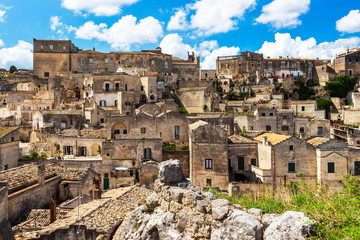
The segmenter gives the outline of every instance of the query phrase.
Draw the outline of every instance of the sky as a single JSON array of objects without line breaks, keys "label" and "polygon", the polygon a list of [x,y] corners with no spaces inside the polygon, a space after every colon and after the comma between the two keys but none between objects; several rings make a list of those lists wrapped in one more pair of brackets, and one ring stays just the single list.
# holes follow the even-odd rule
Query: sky
[{"label": "sky", "polygon": [[244,51],[258,52],[271,57],[283,56],[309,58],[329,59],[349,48],[360,47],[360,7],[359,0],[279,0],[115,0],[0,0],[0,68],[8,68],[12,65],[22,68],[32,68],[32,39],[69,39],[82,50],[94,48],[98,51],[106,52],[115,51],[137,51],[153,49],[160,46],[164,52],[185,59],[190,51],[201,57],[201,69],[215,69],[217,56],[237,55]]}]

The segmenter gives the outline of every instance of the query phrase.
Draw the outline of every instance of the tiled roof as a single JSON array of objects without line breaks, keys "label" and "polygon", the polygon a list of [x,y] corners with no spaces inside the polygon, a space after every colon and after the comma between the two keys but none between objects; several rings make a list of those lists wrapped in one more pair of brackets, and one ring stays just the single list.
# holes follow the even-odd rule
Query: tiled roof
[{"label": "tiled roof", "polygon": [[67,168],[59,166],[51,165],[53,166],[49,166],[48,168],[55,172],[56,172],[56,174],[60,176],[62,180],[75,181],[81,180],[86,174],[88,170],[89,169],[83,168]]},{"label": "tiled roof", "polygon": [[[31,211],[24,222],[20,224],[20,226],[28,228],[36,228],[48,226],[50,223],[50,210],[48,209],[32,209]],[[57,207],[56,214],[56,220],[60,219],[65,218],[69,210],[65,210],[58,208]]]},{"label": "tiled roof", "polygon": [[233,143],[255,143],[257,142],[253,140],[243,136],[237,135],[233,135],[227,138]]},{"label": "tiled roof", "polygon": [[[80,130],[80,137],[87,138],[106,138],[106,129],[104,128],[100,129],[86,129]],[[65,136],[74,137],[78,137],[79,133],[79,131],[75,129],[64,129],[61,133],[60,135]]]},{"label": "tiled roof", "polygon": [[15,130],[19,128],[17,127],[0,127],[0,138],[4,137],[5,136]]},{"label": "tiled roof", "polygon": [[286,104],[315,104],[316,101],[314,100],[301,100],[297,101],[285,101]]},{"label": "tiled roof", "polygon": [[[11,193],[32,185],[37,183],[38,181],[38,166],[35,164],[29,164],[23,166],[0,172],[0,180],[4,180],[8,181],[8,189],[9,193]],[[53,169],[46,167],[45,170],[45,178],[48,178],[52,176],[55,176],[56,174]]]},{"label": "tiled roof", "polygon": [[315,147],[322,145],[322,144],[327,142],[331,139],[327,138],[316,137],[314,138],[309,140],[306,142]]},{"label": "tiled roof", "polygon": [[292,137],[288,135],[283,135],[271,133],[265,133],[263,134],[258,136],[253,139],[260,142],[264,141],[263,140],[264,135],[265,136],[267,137],[267,141],[272,145],[275,145],[280,143]]}]

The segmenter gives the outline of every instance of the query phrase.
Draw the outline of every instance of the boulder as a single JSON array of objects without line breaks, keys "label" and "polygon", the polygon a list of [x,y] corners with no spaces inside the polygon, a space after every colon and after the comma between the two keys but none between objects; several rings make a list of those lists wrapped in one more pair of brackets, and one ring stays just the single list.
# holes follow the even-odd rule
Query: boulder
[{"label": "boulder", "polygon": [[262,221],[264,228],[267,228],[276,218],[280,216],[281,215],[277,214],[271,213],[273,214],[264,214],[262,217]]},{"label": "boulder", "polygon": [[262,240],[262,226],[258,219],[252,215],[243,211],[239,210],[234,210],[232,214],[222,222],[214,221],[212,225],[211,239],[234,240],[240,239],[245,240]]},{"label": "boulder", "polygon": [[218,220],[220,220],[227,216],[227,215],[229,212],[229,208],[225,206],[221,207],[216,207],[212,209],[212,215],[213,219]]},{"label": "boulder", "polygon": [[159,201],[158,197],[156,193],[153,193],[146,198],[146,203],[149,208],[154,209],[159,205]]},{"label": "boulder", "polygon": [[163,183],[175,183],[181,181],[184,177],[183,175],[181,162],[178,160],[170,160],[162,162],[159,165],[159,170],[158,179]]},{"label": "boulder", "polygon": [[250,208],[252,209],[247,210],[247,212],[253,215],[259,220],[261,220],[262,215],[265,213],[263,210],[255,208]]},{"label": "boulder", "polygon": [[231,204],[230,203],[228,200],[224,199],[215,199],[217,200],[213,200],[211,203],[212,207],[226,206]]},{"label": "boulder", "polygon": [[264,234],[264,240],[285,240],[289,239],[296,240],[304,240],[310,237],[315,235],[316,226],[315,225],[316,221],[312,220],[305,216],[305,214],[301,212],[288,211],[280,216],[275,218],[265,231]]}]

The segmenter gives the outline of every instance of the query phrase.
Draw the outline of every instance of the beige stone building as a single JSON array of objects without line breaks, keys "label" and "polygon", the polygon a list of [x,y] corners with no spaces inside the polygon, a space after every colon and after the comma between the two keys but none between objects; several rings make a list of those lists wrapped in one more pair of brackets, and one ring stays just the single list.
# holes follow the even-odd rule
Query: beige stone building
[{"label": "beige stone building", "polygon": [[0,170],[6,170],[12,168],[17,167],[19,158],[20,158],[19,139],[19,128],[17,127],[0,127]]}]

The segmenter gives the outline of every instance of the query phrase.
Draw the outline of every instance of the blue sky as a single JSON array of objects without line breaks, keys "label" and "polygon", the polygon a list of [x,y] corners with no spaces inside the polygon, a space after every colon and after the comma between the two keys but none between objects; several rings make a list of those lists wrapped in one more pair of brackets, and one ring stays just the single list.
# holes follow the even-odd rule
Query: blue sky
[{"label": "blue sky", "polygon": [[281,56],[330,58],[343,51],[347,48],[360,47],[360,5],[358,0],[343,0],[340,5],[336,0],[170,0],[163,1],[146,0],[2,0],[0,4],[0,67],[7,68],[13,64],[19,67],[32,68],[32,39],[70,39],[81,49],[95,49],[103,52],[116,51],[138,51],[144,49],[154,49],[160,45],[164,52],[185,58],[188,51],[193,51],[202,58],[202,69],[215,68],[215,58],[220,55],[234,55],[246,50],[262,52],[266,56],[276,57]]}]

